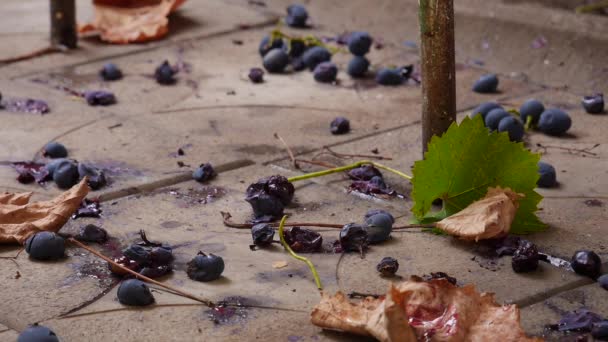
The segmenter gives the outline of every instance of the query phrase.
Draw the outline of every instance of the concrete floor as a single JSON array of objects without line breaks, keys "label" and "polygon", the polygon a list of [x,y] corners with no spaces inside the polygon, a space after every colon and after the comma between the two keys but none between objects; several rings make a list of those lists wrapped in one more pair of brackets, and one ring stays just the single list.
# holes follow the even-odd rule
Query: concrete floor
[{"label": "concrete floor", "polygon": [[[123,246],[137,240],[137,232],[144,228],[150,238],[176,245],[176,269],[161,281],[215,301],[238,296],[246,308],[226,324],[213,324],[204,306],[158,289],[154,293],[158,304],[142,310],[123,307],[116,299],[116,281],[105,269],[105,265],[82,250],[70,248],[67,259],[49,264],[31,261],[14,246],[0,246],[0,341],[14,341],[18,332],[36,321],[51,328],[65,341],[128,341],[259,340],[280,341],[357,340],[353,336],[323,331],[309,323],[309,312],[320,299],[307,266],[290,258],[280,249],[250,251],[250,232],[224,227],[219,211],[231,211],[236,221],[245,221],[252,211],[243,198],[247,184],[270,174],[294,175],[321,168],[306,165],[296,171],[273,133],[281,134],[301,159],[310,159],[328,146],[338,153],[369,154],[375,149],[392,159],[383,163],[407,172],[420,155],[420,88],[412,84],[394,88],[373,86],[371,82],[354,82],[344,71],[349,56],[337,55],[334,59],[340,66],[339,85],[318,85],[308,72],[283,75],[266,75],[266,83],[253,86],[246,77],[249,68],[262,64],[256,49],[262,36],[271,30],[288,1],[271,0],[263,7],[240,0],[190,1],[172,17],[170,37],[162,41],[141,45],[109,46],[92,39],[82,40],[78,50],[0,66],[0,90],[4,97],[32,97],[48,101],[52,111],[44,116],[1,112],[0,159],[0,191],[33,191],[37,199],[49,198],[60,192],[52,183],[46,187],[18,184],[9,162],[38,158],[41,147],[52,139],[66,144],[73,159],[92,162],[109,169],[112,185],[89,196],[102,198],[103,218],[71,220],[61,231],[68,233],[89,222],[101,225]],[[608,115],[586,115],[580,105],[580,96],[597,90],[608,94],[608,36],[604,35],[608,17],[595,15],[579,16],[565,9],[515,2],[469,0],[456,3],[457,90],[459,118],[482,101],[496,100],[513,109],[532,96],[569,112],[574,122],[568,138],[556,138],[533,132],[525,138],[530,149],[537,150],[537,144],[550,145],[541,157],[558,169],[559,188],[538,190],[544,197],[539,215],[549,226],[548,231],[529,236],[543,251],[568,259],[576,249],[593,249],[608,261],[606,229],[608,190]],[[417,231],[399,231],[385,244],[372,247],[364,260],[357,255],[311,254],[327,291],[384,293],[388,281],[375,275],[374,265],[385,255],[398,258],[402,277],[440,271],[495,294],[500,302],[521,304],[523,325],[529,334],[543,335],[545,324],[557,322],[559,311],[587,307],[608,317],[607,293],[587,279],[545,264],[538,272],[522,276],[511,271],[509,257],[491,261],[478,254],[476,245]],[[330,36],[352,29],[366,30],[384,42],[384,47],[370,52],[373,68],[418,62],[418,49],[405,41],[417,42],[416,1],[355,1],[345,4],[339,1],[308,1],[315,28],[304,33]],[[349,182],[339,175],[297,184],[295,204],[287,210],[295,221],[358,222],[369,208],[386,208],[404,224],[410,219],[410,185],[388,175],[387,180],[405,199],[368,198],[345,192]],[[6,14],[0,25],[0,59],[42,47],[49,35],[46,2],[6,0],[0,4],[0,13]],[[192,282],[185,274],[185,264],[199,250],[221,255],[227,264],[223,279],[209,283]],[[56,88],[64,85],[80,90],[107,89],[117,94],[117,105],[94,108]],[[192,71],[181,73],[175,86],[159,86],[149,75],[165,59],[188,62]],[[186,179],[190,169],[178,167],[177,160],[193,166],[210,161],[221,173],[206,186]],[[474,80],[489,69],[500,74],[500,94],[482,95],[469,91]],[[126,74],[122,81],[107,83],[98,80],[97,70],[108,60],[118,64]],[[347,135],[332,136],[327,125],[337,115],[349,117],[353,130]],[[79,19],[90,16],[89,1],[79,1]],[[537,49],[529,47],[539,36],[547,40],[547,46]],[[335,229],[320,230],[328,243],[336,238]],[[591,148],[594,155],[584,155],[563,148]],[[326,156],[320,159],[337,165],[350,161]],[[184,146],[185,155],[177,159],[169,155]],[[275,270],[272,263],[285,260],[289,266]],[[548,334],[548,340],[575,338]],[[601,205],[588,205],[595,198]]]}]

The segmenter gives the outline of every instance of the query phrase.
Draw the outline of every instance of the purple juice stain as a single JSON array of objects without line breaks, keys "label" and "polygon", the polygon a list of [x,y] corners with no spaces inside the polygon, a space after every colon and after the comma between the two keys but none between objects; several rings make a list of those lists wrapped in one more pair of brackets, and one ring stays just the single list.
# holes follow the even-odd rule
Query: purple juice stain
[{"label": "purple juice stain", "polygon": [[243,303],[246,299],[242,297],[227,297],[218,302],[216,307],[210,309],[205,311],[209,318],[217,325],[230,325],[243,323],[248,318],[248,308]]},{"label": "purple juice stain", "polygon": [[50,109],[49,105],[45,101],[41,100],[34,99],[28,98],[11,98],[13,99],[8,99],[4,102],[2,104],[5,109],[12,112],[29,113],[42,115],[48,113]]}]

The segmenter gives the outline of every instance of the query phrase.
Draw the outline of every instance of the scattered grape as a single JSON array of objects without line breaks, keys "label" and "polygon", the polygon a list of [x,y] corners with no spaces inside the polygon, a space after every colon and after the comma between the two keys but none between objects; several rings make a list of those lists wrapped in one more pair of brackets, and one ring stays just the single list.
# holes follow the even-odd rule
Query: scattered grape
[{"label": "scattered grape", "polygon": [[17,338],[17,342],[60,342],[59,338],[56,335],[52,330],[44,326],[36,324],[30,326],[21,332]]},{"label": "scattered grape", "polygon": [[590,114],[599,114],[603,112],[604,110],[604,103],[603,94],[601,93],[597,93],[597,94],[590,96],[584,96],[583,101],[582,99],[582,104],[586,112]]},{"label": "scattered grape", "polygon": [[65,250],[65,240],[60,236],[52,232],[46,231],[42,231],[32,235],[25,241],[25,249],[31,258],[38,260],[55,260],[63,257]]},{"label": "scattered grape", "polygon": [[160,84],[165,85],[169,85],[175,83],[176,81],[174,77],[177,72],[169,63],[166,59],[161,65],[157,67],[154,74],[156,81]]},{"label": "scattered grape", "polygon": [[551,165],[547,163],[540,161],[538,164],[540,177],[537,182],[538,187],[545,188],[549,188],[553,187],[557,185],[555,168]]},{"label": "scattered grape", "polygon": [[294,4],[287,7],[287,13],[286,22],[289,26],[297,28],[302,28],[307,27],[306,22],[308,18],[308,12],[304,6],[298,4]]},{"label": "scattered grape", "polygon": [[264,81],[263,74],[264,76],[264,71],[260,68],[254,67],[256,68],[251,68],[249,73],[248,76],[252,83],[261,83]]},{"label": "scattered grape", "polygon": [[498,127],[498,132],[507,132],[511,141],[517,142],[521,142],[523,138],[525,131],[524,127],[520,120],[512,116],[507,116],[500,120]]},{"label": "scattered grape", "polygon": [[330,83],[335,81],[338,71],[337,67],[334,63],[330,62],[322,62],[317,65],[314,70],[314,78],[317,82],[326,83]]},{"label": "scattered grape", "polygon": [[99,72],[100,76],[106,81],[113,81],[121,79],[123,76],[122,72],[115,64],[111,63],[106,63]]},{"label": "scattered grape", "polygon": [[544,111],[541,115],[538,124],[538,129],[543,132],[550,135],[560,135],[566,132],[571,126],[572,122],[570,116],[565,112],[557,108],[553,108]]},{"label": "scattered grape", "polygon": [[43,150],[43,156],[50,158],[64,158],[68,156],[68,154],[67,150],[64,145],[61,144],[56,142],[51,142],[47,144],[46,144]]},{"label": "scattered grape", "polygon": [[344,117],[336,117],[330,124],[330,130],[332,134],[336,135],[345,134],[349,132],[350,130],[350,124],[349,120]]},{"label": "scattered grape", "polygon": [[520,110],[519,108],[520,113],[520,117],[523,123],[527,123],[528,117],[531,117],[531,123],[536,124],[539,119],[541,114],[544,112],[545,108],[543,104],[539,101],[535,99],[529,99],[521,105]]},{"label": "scattered grape", "polygon": [[133,306],[145,306],[153,304],[155,300],[148,286],[143,282],[137,279],[129,279],[121,282],[117,292],[117,296],[120,303],[124,305]]},{"label": "scattered grape", "polygon": [[377,72],[375,79],[378,84],[383,85],[392,86],[396,86],[402,84],[404,80],[402,76],[401,69],[397,68],[382,68]]},{"label": "scattered grape", "polygon": [[495,93],[497,89],[499,82],[498,78],[496,74],[487,74],[480,77],[474,84],[472,88],[473,91],[479,93]]},{"label": "scattered grape", "polygon": [[67,159],[57,165],[53,173],[53,179],[57,186],[62,189],[68,189],[78,183],[79,177],[79,173],[78,168],[76,164],[70,160]]},{"label": "scattered grape", "polygon": [[190,278],[197,281],[206,282],[219,279],[224,270],[225,266],[223,259],[219,256],[212,254],[207,255],[200,251],[187,265],[187,273]]},{"label": "scattered grape", "polygon": [[380,272],[383,277],[393,277],[396,273],[399,267],[399,264],[397,260],[391,257],[384,257],[376,267],[377,271]]},{"label": "scattered grape", "polygon": [[572,258],[571,263],[572,268],[576,273],[595,279],[601,274],[601,259],[595,252],[587,250],[582,250],[575,252]]},{"label": "scattered grape", "polygon": [[485,102],[483,103],[482,103],[474,109],[473,110],[470,117],[474,117],[478,115],[481,115],[484,121],[487,115],[491,110],[499,108],[502,109],[502,106],[495,102]]}]

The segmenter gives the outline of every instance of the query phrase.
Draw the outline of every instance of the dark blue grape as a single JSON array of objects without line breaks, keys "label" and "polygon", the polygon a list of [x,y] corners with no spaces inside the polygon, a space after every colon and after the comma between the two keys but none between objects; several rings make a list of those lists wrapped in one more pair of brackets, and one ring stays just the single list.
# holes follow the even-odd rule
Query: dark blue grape
[{"label": "dark blue grape", "polygon": [[382,214],[387,215],[390,219],[392,224],[394,224],[395,220],[393,216],[388,212],[384,210],[380,209],[372,209],[368,211],[367,212],[364,216],[364,220],[366,220],[370,217],[378,214]]},{"label": "dark blue grape", "polygon": [[278,39],[274,39],[271,44],[270,37],[270,36],[266,35],[268,36],[264,36],[260,43],[259,48],[259,52],[261,56],[262,57],[263,57],[271,50],[277,48],[281,48],[285,45],[284,44],[283,40],[279,38]]},{"label": "dark blue grape", "polygon": [[555,168],[551,165],[545,162],[539,161],[538,165],[540,177],[537,182],[538,187],[545,188],[549,188],[553,187],[557,185]]},{"label": "dark blue grape", "polygon": [[263,74],[264,76],[264,71],[260,68],[254,67],[256,68],[251,68],[249,73],[248,76],[250,80],[254,83],[261,83],[264,81]]},{"label": "dark blue grape", "polygon": [[595,252],[587,250],[579,250],[581,251],[576,251],[572,258],[571,262],[571,266],[574,271],[579,274],[595,279],[601,274],[601,268],[602,264],[600,258]]},{"label": "dark blue grape", "polygon": [[44,231],[32,235],[25,241],[25,249],[31,258],[38,260],[55,260],[63,257],[65,252],[65,240],[60,236],[52,232]]},{"label": "dark blue grape", "polygon": [[137,279],[129,279],[121,282],[117,292],[117,296],[120,303],[124,305],[133,306],[145,306],[153,304],[155,300],[148,286],[143,282]]},{"label": "dark blue grape", "polygon": [[81,227],[79,233],[75,238],[81,241],[90,242],[102,243],[107,240],[108,235],[106,230],[93,224],[88,224],[88,225]]},{"label": "dark blue grape", "polygon": [[348,46],[349,50],[353,55],[358,56],[363,56],[368,53],[372,44],[372,39],[368,32],[352,32],[348,40]]},{"label": "dark blue grape", "polygon": [[317,65],[314,70],[314,78],[317,82],[326,83],[330,83],[335,81],[338,71],[337,67],[334,63],[330,62],[322,62]]},{"label": "dark blue grape", "polygon": [[201,164],[193,173],[193,179],[197,181],[202,183],[207,181],[213,178],[217,175],[214,169],[210,163],[204,163],[206,164]]},{"label": "dark blue grape", "polygon": [[58,338],[54,332],[47,327],[35,324],[35,325],[30,326],[21,332],[17,338],[17,342],[60,342],[59,338]]},{"label": "dark blue grape", "polygon": [[500,122],[503,118],[508,117],[510,116],[509,112],[508,112],[501,108],[496,108],[489,111],[485,118],[485,123],[486,127],[492,131],[497,130]]},{"label": "dark blue grape", "polygon": [[384,257],[376,267],[377,271],[380,272],[383,277],[393,277],[399,268],[399,264],[397,260],[391,257]]},{"label": "dark blue grape", "polygon": [[382,242],[387,240],[392,232],[393,218],[390,214],[378,213],[367,218],[365,227],[368,235],[368,240],[371,244]]},{"label": "dark blue grape", "polygon": [[301,55],[300,57],[292,58],[291,64],[294,71],[300,71],[306,69],[307,67]]},{"label": "dark blue grape", "polygon": [[474,84],[472,88],[473,91],[479,93],[496,93],[499,82],[498,78],[496,74],[487,74],[480,77]]},{"label": "dark blue grape", "polygon": [[207,255],[200,251],[187,265],[187,274],[191,279],[204,282],[216,280],[220,277],[224,270],[225,265],[223,260],[221,257],[211,254]]},{"label": "dark blue grape", "polygon": [[516,142],[521,142],[523,138],[525,131],[524,127],[520,120],[512,116],[507,116],[500,120],[498,127],[498,132],[507,132],[511,141]]},{"label": "dark blue grape", "polygon": [[283,50],[279,48],[275,48],[270,51],[264,56],[263,61],[263,65],[266,70],[271,73],[280,73],[284,71],[286,67],[289,63],[289,58],[287,54]]},{"label": "dark blue grape", "polygon": [[94,106],[105,106],[110,105],[116,103],[116,99],[113,93],[108,91],[100,90],[96,90],[94,91],[87,91],[84,93],[84,97],[89,105]]},{"label": "dark blue grape", "polygon": [[319,233],[312,230],[299,227],[293,227],[284,231],[285,242],[289,245],[292,250],[296,252],[309,253],[313,253],[318,251],[321,249],[323,240],[321,235]]},{"label": "dark blue grape", "polygon": [[486,102],[482,103],[474,109],[473,110],[471,114],[471,117],[476,117],[477,115],[481,115],[484,120],[489,112],[494,109],[498,108],[502,109],[502,106],[495,102]]},{"label": "dark blue grape", "polygon": [[79,175],[78,168],[76,164],[70,160],[65,160],[58,164],[55,169],[53,173],[53,179],[57,186],[62,189],[68,189],[77,184],[79,179]]},{"label": "dark blue grape", "polygon": [[512,269],[517,273],[525,273],[534,271],[538,268],[539,260],[539,254],[536,245],[526,240],[520,240],[518,247],[515,251],[512,260]]},{"label": "dark blue grape", "polygon": [[273,241],[275,230],[269,225],[265,223],[260,223],[262,224],[257,224],[252,227],[251,232],[254,245],[262,247],[270,245]]},{"label": "dark blue grape", "polygon": [[404,78],[402,76],[401,69],[397,68],[381,68],[377,73],[375,79],[377,83],[381,85],[394,86],[400,85],[404,82]]},{"label": "dark blue grape", "polygon": [[350,251],[357,251],[361,252],[369,243],[368,239],[368,235],[367,231],[364,226],[359,224],[353,223],[349,223],[344,226],[341,230],[339,236],[339,241],[343,251],[347,252]]},{"label": "dark blue grape", "polygon": [[375,176],[371,178],[369,182],[372,186],[377,188],[380,189],[387,189],[387,186],[382,176]]},{"label": "dark blue grape", "polygon": [[325,48],[321,46],[315,46],[305,51],[302,57],[304,63],[311,71],[314,70],[317,65],[323,62],[330,61],[331,59],[331,53]]},{"label": "dark blue grape", "polygon": [[113,81],[121,79],[123,76],[122,72],[115,64],[111,63],[106,63],[99,72],[100,76],[106,81]]},{"label": "dark blue grape", "polygon": [[582,99],[582,104],[586,112],[590,114],[599,114],[603,112],[605,104],[604,103],[603,94],[601,93],[597,93],[597,94],[590,96],[584,96],[583,101]]},{"label": "dark blue grape", "polygon": [[176,72],[166,59],[161,65],[157,67],[154,74],[156,81],[160,84],[164,85],[168,85],[172,84],[176,82],[175,76]]},{"label": "dark blue grape", "polygon": [[352,180],[366,181],[370,181],[373,177],[377,176],[383,178],[382,173],[376,168],[372,165],[366,164],[348,171],[348,175]]},{"label": "dark blue grape", "polygon": [[148,262],[150,255],[150,251],[146,248],[137,244],[133,244],[128,247],[122,251],[123,255],[129,259],[135,261],[140,264],[144,264]]},{"label": "dark blue grape", "polygon": [[538,124],[538,129],[543,132],[550,135],[560,135],[566,132],[570,128],[572,123],[571,119],[567,113],[557,108],[553,108],[544,111],[541,115]]},{"label": "dark blue grape", "polygon": [[162,246],[157,247],[153,247],[149,253],[149,258],[148,260],[151,265],[168,265],[173,262],[174,258],[171,247]]},{"label": "dark blue grape", "polygon": [[68,156],[68,152],[64,145],[61,144],[56,142],[51,142],[47,144],[46,144],[43,150],[43,154],[45,157],[52,158],[64,158]]},{"label": "dark blue grape", "polygon": [[306,9],[303,5],[298,4],[294,4],[287,7],[287,12],[286,23],[291,27],[302,28],[307,27],[306,22],[308,18],[308,13]]},{"label": "dark blue grape", "polygon": [[93,166],[83,163],[79,163],[78,167],[78,171],[80,178],[88,177],[88,184],[92,190],[97,190],[101,188],[107,184],[107,180],[103,171]]},{"label": "dark blue grape", "polygon": [[350,130],[350,123],[348,119],[344,117],[336,117],[330,124],[330,130],[332,134],[336,135],[345,134],[349,132]]},{"label": "dark blue grape", "polygon": [[68,159],[63,158],[59,158],[51,161],[45,165],[45,168],[48,172],[50,177],[52,177],[53,174],[59,164],[67,160]]},{"label": "dark blue grape", "polygon": [[520,113],[520,117],[523,123],[527,123],[528,117],[531,117],[531,124],[535,124],[539,121],[540,115],[545,111],[544,105],[539,101],[535,99],[529,99],[521,105],[520,110],[519,108]]},{"label": "dark blue grape", "polygon": [[608,274],[603,274],[605,275],[600,276],[597,280],[599,284],[603,289],[608,290]]},{"label": "dark blue grape", "polygon": [[361,56],[354,56],[348,64],[347,68],[347,72],[350,76],[354,78],[358,78],[362,77],[367,73],[370,63],[365,57]]},{"label": "dark blue grape", "polygon": [[300,57],[306,50],[308,47],[304,41],[299,39],[293,39],[287,44],[283,44],[283,48],[288,55],[292,58]]}]

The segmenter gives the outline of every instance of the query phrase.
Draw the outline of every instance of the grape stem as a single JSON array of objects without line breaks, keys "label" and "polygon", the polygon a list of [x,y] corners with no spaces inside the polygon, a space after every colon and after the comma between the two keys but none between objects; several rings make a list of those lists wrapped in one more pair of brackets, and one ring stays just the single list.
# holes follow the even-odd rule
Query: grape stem
[{"label": "grape stem", "polygon": [[297,255],[286,242],[284,236],[284,226],[288,216],[284,215],[281,220],[278,231],[281,243],[283,246],[292,257],[298,260],[305,262],[310,268],[317,287],[321,291],[323,289],[320,278],[312,262],[307,258]]},{"label": "grape stem", "polygon": [[[343,228],[345,224],[324,223],[316,222],[294,222],[292,223],[285,223],[285,227],[310,227],[331,228],[335,228],[339,229]],[[249,223],[238,223],[231,221],[232,217],[230,213],[226,212],[221,212],[223,218],[223,222],[225,226],[232,228],[241,229],[251,229],[255,224]],[[395,230],[401,230],[415,228],[433,228],[437,226],[433,223],[429,224],[412,224],[406,225],[396,226],[391,229]],[[272,227],[277,227],[279,224],[275,222],[268,224]]]},{"label": "grape stem", "polygon": [[412,177],[402,172],[397,170],[375,162],[367,160],[362,160],[349,165],[344,166],[306,174],[292,177],[288,178],[288,182],[294,182],[314,178],[323,176],[335,173],[347,171],[368,164],[380,169],[388,171],[398,175],[411,181]]},{"label": "grape stem", "polygon": [[176,294],[196,301],[201,303],[211,308],[218,306],[214,302],[208,299],[202,298],[173,287],[162,283],[142,275],[126,267],[115,262],[111,259],[98,252],[92,248],[86,245],[75,239],[70,237],[66,240],[76,246],[86,250],[92,254],[100,258],[109,263],[113,266],[122,270],[145,282],[161,287],[170,291]]}]

